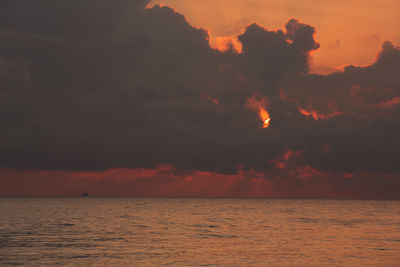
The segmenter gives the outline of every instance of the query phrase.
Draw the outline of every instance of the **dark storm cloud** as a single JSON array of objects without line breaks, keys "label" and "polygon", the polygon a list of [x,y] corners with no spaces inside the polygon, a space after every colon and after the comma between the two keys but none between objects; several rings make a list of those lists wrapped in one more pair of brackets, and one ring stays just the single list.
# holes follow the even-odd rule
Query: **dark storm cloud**
[{"label": "dark storm cloud", "polygon": [[[398,99],[400,87],[399,72],[399,50],[386,42],[375,64],[365,67],[348,66],[344,72],[325,76],[308,74],[311,52],[320,47],[314,39],[314,28],[293,19],[289,20],[284,31],[270,31],[256,24],[249,25],[239,39],[243,46],[242,54],[231,50],[222,53],[209,47],[207,31],[191,26],[182,15],[167,7],[145,8],[148,2],[127,0],[107,1],[2,0],[0,11],[0,162],[1,167],[72,170],[100,170],[112,168],[151,168],[160,163],[171,165],[180,170],[200,170],[234,174],[239,169],[251,169],[267,173],[278,169],[273,162],[287,151],[301,151],[301,166],[313,166],[324,171],[398,173],[400,169],[395,159],[399,150]],[[265,102],[271,115],[271,128],[260,129],[261,124],[256,111],[249,108],[248,101],[252,96]],[[317,120],[299,113],[300,108],[308,112],[315,112]]]},{"label": "dark storm cloud", "polygon": [[243,34],[238,36],[239,41],[242,43],[243,49],[242,53],[236,57],[237,63],[240,73],[244,73],[251,79],[258,83],[247,83],[253,90],[263,95],[270,96],[276,95],[278,90],[277,83],[283,78],[289,74],[293,74],[308,71],[309,63],[309,52],[318,48],[319,44],[315,42],[313,36],[315,31],[313,27],[300,23],[296,19],[291,19],[286,25],[286,33],[280,30],[276,31],[268,31],[262,27],[256,24],[249,25]]},{"label": "dark storm cloud", "polygon": [[[391,173],[398,173],[400,169],[397,161],[399,154],[400,144],[397,139],[400,133],[400,126],[396,123],[400,118],[400,74],[399,70],[400,62],[400,50],[389,42],[385,42],[376,60],[372,65],[363,67],[351,66],[346,67],[344,72],[336,73],[327,76],[315,75],[299,75],[294,78],[286,80],[283,86],[287,99],[307,111],[316,111],[316,117],[320,116],[319,126],[318,137],[313,143],[324,142],[331,145],[331,152],[316,153],[319,147],[315,147],[315,151],[309,154],[314,164],[325,167],[350,171],[357,170]],[[332,117],[327,120],[322,119],[325,117]]]}]

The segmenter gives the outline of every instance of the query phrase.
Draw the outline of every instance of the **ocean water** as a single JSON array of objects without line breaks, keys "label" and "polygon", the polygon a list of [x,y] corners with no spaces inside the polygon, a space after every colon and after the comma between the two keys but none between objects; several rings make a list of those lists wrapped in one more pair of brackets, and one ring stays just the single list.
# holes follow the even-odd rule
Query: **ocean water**
[{"label": "ocean water", "polygon": [[202,198],[0,198],[0,265],[23,265],[50,266],[59,265],[82,266],[364,266],[400,266],[400,201],[321,200],[244,199]]}]

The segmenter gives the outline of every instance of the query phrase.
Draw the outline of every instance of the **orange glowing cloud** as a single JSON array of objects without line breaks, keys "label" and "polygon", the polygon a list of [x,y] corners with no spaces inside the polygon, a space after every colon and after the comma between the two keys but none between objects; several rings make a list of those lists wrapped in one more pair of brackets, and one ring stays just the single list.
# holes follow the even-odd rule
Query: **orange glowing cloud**
[{"label": "orange glowing cloud", "polygon": [[311,117],[315,120],[324,119],[328,119],[336,116],[339,115],[343,114],[343,113],[336,111],[329,114],[324,114],[320,113],[315,110],[310,109],[310,110],[303,109],[302,107],[298,106],[298,109],[300,113],[308,117]]},{"label": "orange glowing cloud", "polygon": [[344,113],[337,110],[335,104],[331,101],[328,105],[331,111],[330,113],[323,113],[316,110],[311,107],[313,106],[306,108],[302,107],[300,103],[295,100],[290,98],[286,96],[283,90],[281,88],[280,93],[280,98],[284,101],[292,103],[297,105],[298,112],[307,117],[312,117],[315,121],[322,119],[329,119],[336,116],[345,114]]},{"label": "orange glowing cloud", "polygon": [[265,107],[268,101],[269,100],[265,97],[254,96],[252,97],[247,99],[246,106],[247,107],[258,112],[259,117],[261,120],[263,124],[262,123],[262,128],[268,128],[270,125],[271,118],[269,113],[266,109]]},{"label": "orange glowing cloud", "polygon": [[263,126],[261,127],[265,128],[268,128],[270,124],[270,116],[268,112],[262,107],[260,105],[259,110],[259,115],[262,121],[263,121]]},{"label": "orange glowing cloud", "polygon": [[388,109],[393,107],[399,104],[400,104],[400,97],[395,97],[393,98],[388,100],[375,105],[377,108],[384,109]]},{"label": "orange glowing cloud", "polygon": [[219,100],[215,98],[214,98],[208,94],[204,93],[202,93],[202,97],[208,100],[214,104],[217,105],[219,104]]},{"label": "orange glowing cloud", "polygon": [[291,160],[300,158],[304,151],[302,151],[286,150],[282,157],[277,158],[279,159],[274,159],[270,161],[275,165],[275,167],[278,169],[282,170],[288,168],[289,164],[290,159]]},{"label": "orange glowing cloud", "polygon": [[237,53],[241,53],[242,51],[242,43],[236,38],[238,37],[228,36],[218,36],[214,38],[211,37],[209,42],[211,47],[219,51],[224,52],[229,50],[233,50]]}]

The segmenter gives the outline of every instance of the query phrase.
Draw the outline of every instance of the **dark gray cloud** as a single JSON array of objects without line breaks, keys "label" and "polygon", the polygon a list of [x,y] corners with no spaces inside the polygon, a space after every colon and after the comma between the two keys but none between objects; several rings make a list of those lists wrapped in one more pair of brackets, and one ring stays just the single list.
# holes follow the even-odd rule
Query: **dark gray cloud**
[{"label": "dark gray cloud", "polygon": [[[310,52],[320,48],[314,37],[315,29],[294,19],[289,20],[284,31],[270,31],[257,24],[249,25],[238,38],[243,46],[242,54],[231,50],[220,52],[209,47],[207,31],[191,26],[182,15],[167,7],[145,8],[149,1],[133,0],[103,1],[1,0],[0,8],[0,166],[10,168],[77,170],[100,170],[118,167],[135,168],[142,167],[151,168],[160,163],[172,165],[181,170],[202,170],[233,174],[239,169],[251,169],[267,173],[275,172],[278,166],[273,162],[287,151],[301,151],[302,160],[296,164],[325,171],[352,172],[399,173],[400,169],[396,160],[400,149],[398,120],[400,112],[400,55],[400,50],[386,41],[376,62],[366,67],[348,66],[345,71],[326,76],[309,74]],[[256,111],[248,107],[248,100],[254,96],[264,103],[271,115],[271,127],[263,130]]]},{"label": "dark gray cloud", "polygon": [[[283,90],[289,102],[295,103],[306,111],[316,111],[316,118],[320,117],[320,125],[325,124],[326,128],[321,128],[319,136],[328,144],[332,144],[332,153],[326,153],[325,162],[321,162],[321,155],[317,153],[311,156],[314,163],[329,168],[344,169],[348,171],[357,170],[391,173],[400,171],[397,161],[400,144],[397,140],[400,132],[399,126],[396,122],[400,117],[400,78],[399,74],[400,58],[400,50],[389,42],[385,42],[375,63],[366,67],[350,66],[346,67],[344,72],[336,73],[327,76],[315,75],[299,75],[287,80]],[[322,119],[332,117],[327,120]]]}]

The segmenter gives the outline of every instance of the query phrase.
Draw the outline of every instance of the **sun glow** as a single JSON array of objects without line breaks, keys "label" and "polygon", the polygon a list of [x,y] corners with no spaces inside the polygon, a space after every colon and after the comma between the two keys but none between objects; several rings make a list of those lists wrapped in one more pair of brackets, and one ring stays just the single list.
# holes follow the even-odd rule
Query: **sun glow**
[{"label": "sun glow", "polygon": [[254,111],[258,112],[259,117],[262,121],[263,123],[262,128],[267,128],[270,126],[270,122],[271,118],[269,113],[265,108],[268,104],[268,99],[265,97],[259,97],[258,94],[247,99],[246,103],[246,107]]},{"label": "sun glow", "polygon": [[259,115],[262,121],[263,121],[263,125],[262,128],[268,128],[270,124],[270,116],[268,112],[269,111],[266,111],[263,107],[259,107],[260,111],[259,110]]}]

